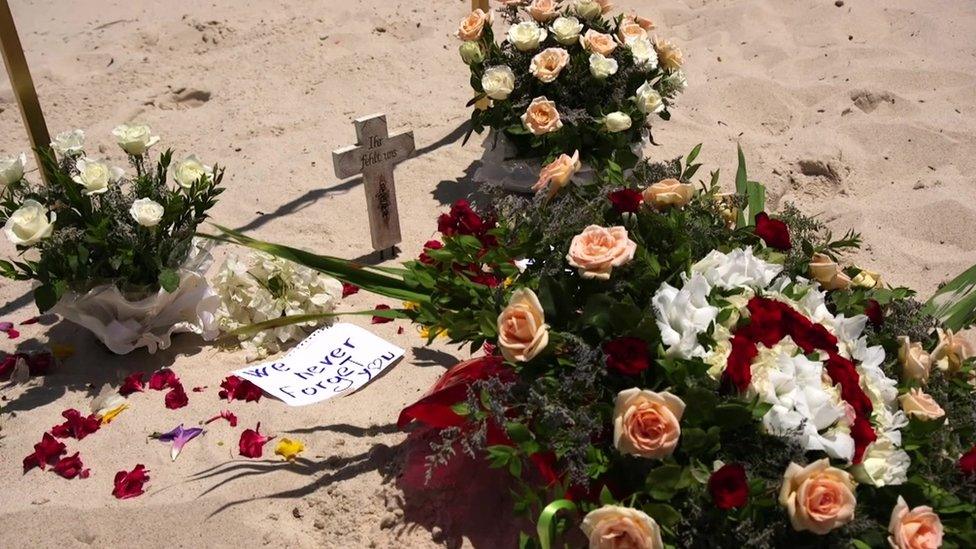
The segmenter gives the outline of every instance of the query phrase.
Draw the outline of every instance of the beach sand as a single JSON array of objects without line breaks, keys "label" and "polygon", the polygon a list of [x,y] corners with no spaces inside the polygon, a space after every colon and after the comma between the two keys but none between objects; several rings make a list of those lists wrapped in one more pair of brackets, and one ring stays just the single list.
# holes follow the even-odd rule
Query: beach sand
[{"label": "beach sand", "polygon": [[[460,460],[424,486],[422,437],[408,437],[394,427],[398,414],[466,352],[442,345],[425,348],[413,327],[394,322],[369,328],[409,350],[403,362],[359,393],[308,407],[289,408],[277,401],[226,404],[217,398],[217,386],[229,371],[244,366],[244,353],[220,350],[187,335],[157,355],[111,356],[85,331],[64,321],[23,327],[21,339],[0,342],[0,350],[51,343],[73,346],[77,351],[56,374],[4,391],[0,437],[0,547],[132,547],[514,547],[520,524],[511,521],[503,474]],[[332,175],[331,150],[354,142],[353,118],[376,112],[387,112],[390,127],[415,130],[418,154],[396,170],[404,239],[401,259],[412,258],[435,232],[435,215],[468,192],[481,152],[479,139],[460,145],[470,92],[452,33],[469,6],[468,1],[336,0],[320,2],[214,0],[201,2],[11,0],[12,7],[51,132],[80,127],[88,132],[89,152],[123,161],[109,134],[114,125],[131,120],[147,122],[162,136],[162,145],[227,167],[227,191],[213,213],[216,221],[266,239],[352,259],[371,252],[360,181],[339,181]],[[724,184],[733,182],[736,143],[743,145],[752,178],[768,185],[772,206],[792,201],[809,213],[819,213],[836,233],[858,229],[867,245],[852,261],[927,296],[941,283],[976,262],[976,39],[976,5],[968,1],[834,0],[684,0],[667,4],[620,0],[617,7],[638,10],[685,50],[689,87],[669,122],[656,124],[650,158],[670,160],[703,141],[706,169],[722,168]],[[82,441],[68,441],[92,471],[89,479],[68,481],[37,470],[22,475],[21,460],[67,407],[85,410],[104,384],[116,384],[129,373],[172,367],[193,391],[187,408],[166,411],[159,391],[135,395],[119,419]],[[303,459],[291,465],[276,459],[244,460],[235,456],[240,430],[261,421],[262,432],[302,439],[308,447]],[[216,422],[173,463],[165,446],[146,435],[206,419],[227,407],[239,416],[239,428]],[[0,74],[0,154],[14,154],[29,147],[8,82]],[[28,283],[0,282],[0,319],[17,322],[35,316]],[[147,494],[120,502],[111,496],[113,475],[140,462],[151,470]],[[346,310],[369,308],[382,301],[360,293],[341,305]],[[13,251],[4,239],[0,256]]]}]

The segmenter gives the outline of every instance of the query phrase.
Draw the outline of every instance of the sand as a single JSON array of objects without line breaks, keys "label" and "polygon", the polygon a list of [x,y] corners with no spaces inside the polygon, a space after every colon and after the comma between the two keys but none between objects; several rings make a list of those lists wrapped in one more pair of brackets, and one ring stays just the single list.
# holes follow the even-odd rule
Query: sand
[{"label": "sand", "polygon": [[[425,350],[412,326],[399,335],[397,322],[370,328],[409,350],[403,362],[362,392],[297,410],[271,400],[223,406],[215,389],[226,373],[245,364],[242,352],[224,352],[188,336],[158,355],[110,356],[76,325],[52,323],[24,327],[22,339],[0,342],[0,350],[50,342],[73,346],[77,353],[54,375],[4,392],[0,455],[0,546],[197,547],[205,546],[366,547],[513,547],[517,538],[498,474],[469,463],[456,463],[430,486],[423,486],[422,440],[409,439],[394,427],[398,410],[412,401],[465,352],[441,346]],[[212,0],[197,2],[11,0],[51,132],[80,127],[88,131],[91,150],[121,161],[108,133],[118,123],[134,119],[149,123],[178,154],[193,153],[228,167],[228,189],[214,219],[264,238],[354,259],[370,252],[361,185],[333,177],[330,150],[354,141],[353,118],[378,111],[388,112],[390,127],[414,129],[419,154],[396,170],[404,237],[402,258],[411,258],[435,231],[434,216],[467,191],[481,151],[476,139],[461,148],[468,78],[450,35],[467,8],[467,1],[337,0],[322,2]],[[849,0],[840,8],[831,0],[688,0],[667,4],[620,0],[619,5],[649,16],[686,51],[689,88],[671,122],[657,125],[651,158],[669,159],[704,141],[703,159],[731,184],[737,141],[745,148],[752,177],[768,185],[773,205],[794,201],[809,213],[821,213],[835,231],[860,230],[867,246],[854,260],[928,296],[937,284],[976,262],[976,149],[976,6],[967,1]],[[183,410],[165,410],[161,393],[136,394],[131,408],[105,429],[71,446],[93,471],[90,479],[69,481],[35,470],[23,476],[20,462],[66,407],[85,409],[102,384],[163,366],[173,367],[189,387],[205,386]],[[260,421],[264,432],[301,438],[309,448],[298,463],[238,459],[235,451],[239,430]],[[217,422],[173,464],[164,445],[146,438],[149,433],[205,419],[228,407],[242,419],[237,430]],[[0,152],[12,154],[28,147],[6,78],[0,75]],[[113,474],[143,462],[152,472],[148,492],[140,498],[119,502],[111,496]],[[27,283],[0,282],[0,319],[18,321],[35,315]],[[342,305],[349,310],[370,307],[381,301],[359,293]],[[12,251],[4,240],[0,256]]]}]

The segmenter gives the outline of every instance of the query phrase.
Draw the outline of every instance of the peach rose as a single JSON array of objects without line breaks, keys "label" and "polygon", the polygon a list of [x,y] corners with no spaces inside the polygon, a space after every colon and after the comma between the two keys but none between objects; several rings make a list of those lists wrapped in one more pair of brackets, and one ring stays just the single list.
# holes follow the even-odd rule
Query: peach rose
[{"label": "peach rose", "polygon": [[618,506],[607,505],[589,512],[584,518],[581,524],[581,528],[589,541],[589,548],[594,549],[663,549],[663,542],[659,526],[654,519],[643,512],[632,508]]},{"label": "peach rose", "polygon": [[929,395],[917,388],[912,388],[906,393],[898,397],[901,406],[906,415],[924,421],[936,420],[945,416],[945,412],[937,402]]},{"label": "peach rose", "polygon": [[602,14],[606,14],[612,10],[614,6],[610,0],[594,0],[600,6]]},{"label": "peach rose", "polygon": [[572,239],[567,256],[568,264],[578,268],[581,276],[587,279],[598,279],[605,280],[609,279],[613,268],[622,266],[632,260],[636,251],[637,244],[629,239],[627,230],[621,226],[606,228],[595,225],[590,225]]},{"label": "peach rose", "polygon": [[679,207],[683,207],[688,204],[695,194],[695,189],[692,184],[682,183],[676,179],[666,179],[654,184],[644,190],[643,195],[645,202],[659,210],[662,210],[672,206]]},{"label": "peach rose", "polygon": [[625,16],[623,20],[624,23],[632,22],[637,24],[646,31],[650,31],[655,29],[655,25],[650,19],[636,15],[637,14],[633,13],[632,14]]},{"label": "peach rose", "polygon": [[579,151],[575,151],[572,157],[563,153],[555,161],[544,167],[537,182],[532,188],[533,191],[539,192],[548,187],[549,191],[549,198],[551,198],[570,182],[571,178],[581,169],[581,163],[579,159]]},{"label": "peach rose", "polygon": [[938,328],[939,342],[932,354],[933,361],[941,362],[946,361],[939,366],[946,369],[951,373],[958,372],[964,362],[975,354],[972,345],[966,340],[951,330],[943,330]]},{"label": "peach rose", "polygon": [[531,289],[521,288],[512,293],[508,305],[499,316],[497,322],[499,337],[499,346],[505,359],[514,362],[528,362],[545,349],[549,342],[548,327],[545,323],[544,312],[536,294]]},{"label": "peach rose", "polygon": [[534,0],[527,8],[530,15],[537,21],[541,23],[546,23],[553,20],[558,16],[557,9],[557,2],[554,0]]},{"label": "peach rose", "polygon": [[542,135],[559,130],[563,125],[561,121],[559,113],[554,102],[548,100],[545,96],[541,96],[534,99],[527,108],[526,112],[521,118],[525,127],[534,135]]},{"label": "peach rose", "polygon": [[659,66],[669,71],[675,71],[679,69],[683,63],[683,55],[679,48],[668,40],[655,37],[654,42],[654,47],[657,52],[659,61]]},{"label": "peach rose", "polygon": [[812,258],[809,267],[809,273],[812,278],[818,281],[824,290],[843,290],[849,288],[851,284],[851,280],[849,276],[844,273],[836,262],[828,256],[824,254],[816,253]]},{"label": "peach rose", "polygon": [[652,459],[662,459],[671,455],[677,446],[681,432],[680,423],[686,404],[678,397],[666,391],[660,393],[632,388],[620,392],[616,398],[614,413],[614,445],[622,453]]},{"label": "peach rose", "polygon": [[636,40],[646,38],[648,37],[647,31],[639,24],[634,21],[625,19],[621,23],[618,29],[618,38],[622,44],[628,44]]},{"label": "peach rose", "polygon": [[893,509],[889,524],[889,533],[888,542],[893,549],[936,549],[942,546],[944,532],[940,517],[928,506],[920,506],[910,509],[904,499],[899,495],[896,505]]},{"label": "peach rose", "polygon": [[616,49],[617,44],[611,35],[602,33],[590,28],[580,39],[581,45],[587,50],[594,53],[598,53],[605,56],[609,56]]},{"label": "peach rose", "polygon": [[845,471],[830,466],[829,459],[825,458],[804,467],[791,462],[785,473],[779,497],[780,504],[786,508],[793,528],[798,531],[809,531],[822,535],[853,520],[856,503],[854,492],[855,483],[850,474]]},{"label": "peach rose", "polygon": [[554,81],[568,64],[570,59],[569,53],[563,48],[554,47],[543,50],[532,58],[529,70],[536,78],[545,83],[550,83]]},{"label": "peach rose", "polygon": [[490,25],[493,21],[493,12],[486,13],[481,9],[477,9],[463,19],[456,34],[458,38],[467,41],[480,40],[486,25]]},{"label": "peach rose", "polygon": [[900,343],[899,354],[899,360],[902,366],[902,374],[904,378],[925,382],[927,381],[931,370],[932,362],[931,356],[926,352],[920,343],[910,341],[909,337],[902,336],[898,338]]}]

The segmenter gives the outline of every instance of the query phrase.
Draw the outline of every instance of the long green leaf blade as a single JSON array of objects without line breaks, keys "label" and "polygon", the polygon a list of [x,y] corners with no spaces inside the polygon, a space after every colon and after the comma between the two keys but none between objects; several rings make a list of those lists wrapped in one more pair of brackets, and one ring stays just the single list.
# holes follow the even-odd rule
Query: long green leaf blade
[{"label": "long green leaf blade", "polygon": [[954,331],[960,331],[976,323],[976,265],[974,265],[939,289],[925,305],[923,312],[931,315],[938,319],[945,327]]}]

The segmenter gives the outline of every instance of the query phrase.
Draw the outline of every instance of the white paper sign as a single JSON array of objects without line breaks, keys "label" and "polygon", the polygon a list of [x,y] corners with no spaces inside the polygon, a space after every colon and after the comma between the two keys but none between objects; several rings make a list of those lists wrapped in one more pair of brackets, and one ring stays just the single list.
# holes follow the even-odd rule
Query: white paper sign
[{"label": "white paper sign", "polygon": [[360,388],[401,358],[404,354],[404,350],[355,325],[342,323],[318,330],[279,360],[235,371],[235,375],[251,381],[272,396],[280,399],[290,406],[302,406],[322,401]]}]

